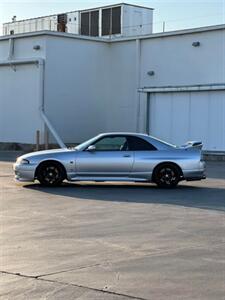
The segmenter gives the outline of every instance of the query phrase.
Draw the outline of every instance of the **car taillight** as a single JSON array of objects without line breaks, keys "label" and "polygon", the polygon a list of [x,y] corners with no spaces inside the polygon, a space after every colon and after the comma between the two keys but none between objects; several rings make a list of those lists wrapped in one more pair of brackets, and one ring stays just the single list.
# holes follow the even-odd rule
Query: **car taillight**
[{"label": "car taillight", "polygon": [[204,156],[202,151],[201,150],[201,154],[200,161],[204,162],[202,161],[204,161]]}]

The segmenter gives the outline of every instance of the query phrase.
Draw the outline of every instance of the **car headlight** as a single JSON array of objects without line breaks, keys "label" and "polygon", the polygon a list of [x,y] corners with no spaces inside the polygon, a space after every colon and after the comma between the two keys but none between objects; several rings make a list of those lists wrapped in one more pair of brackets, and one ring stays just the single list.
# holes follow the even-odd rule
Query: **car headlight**
[{"label": "car headlight", "polygon": [[23,159],[19,157],[19,159],[18,157],[16,163],[21,164],[29,164],[29,161],[27,159]]}]

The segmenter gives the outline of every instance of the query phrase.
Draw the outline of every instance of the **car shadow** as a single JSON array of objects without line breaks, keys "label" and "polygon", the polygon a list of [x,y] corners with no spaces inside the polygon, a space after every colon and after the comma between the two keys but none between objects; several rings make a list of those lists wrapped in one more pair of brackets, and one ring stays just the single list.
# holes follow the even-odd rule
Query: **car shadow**
[{"label": "car shadow", "polygon": [[124,202],[131,203],[160,204],[181,206],[225,212],[225,189],[219,188],[187,185],[180,183],[176,189],[159,189],[155,184],[141,184],[101,183],[69,183],[65,182],[61,187],[44,187],[38,184],[33,184],[25,185],[23,188],[40,191],[40,192],[65,197],[70,197],[78,200],[82,199],[102,201]]},{"label": "car shadow", "polygon": [[220,179],[225,179],[225,161],[210,161],[206,163],[206,170],[207,178]]}]

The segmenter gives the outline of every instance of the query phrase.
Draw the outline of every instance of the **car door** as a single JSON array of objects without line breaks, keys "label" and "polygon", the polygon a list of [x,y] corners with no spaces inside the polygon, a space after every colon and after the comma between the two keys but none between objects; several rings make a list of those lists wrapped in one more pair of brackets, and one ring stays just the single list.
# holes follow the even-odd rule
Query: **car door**
[{"label": "car door", "polygon": [[110,136],[105,136],[96,141],[91,145],[95,147],[95,150],[90,151],[88,148],[83,150],[78,153],[76,160],[76,177],[84,177],[91,178],[95,177],[105,179],[121,178],[125,178],[129,177],[132,168],[134,157],[133,151],[129,151],[128,146],[127,140],[126,136],[116,135],[108,135]]},{"label": "car door", "polygon": [[133,151],[134,155],[134,161],[132,171],[130,175],[131,178],[138,178],[139,180],[143,179],[144,180],[151,180],[153,170],[155,165],[158,160],[158,152],[157,150],[151,143],[140,137],[133,136],[129,136],[128,139],[128,145],[129,149]]}]

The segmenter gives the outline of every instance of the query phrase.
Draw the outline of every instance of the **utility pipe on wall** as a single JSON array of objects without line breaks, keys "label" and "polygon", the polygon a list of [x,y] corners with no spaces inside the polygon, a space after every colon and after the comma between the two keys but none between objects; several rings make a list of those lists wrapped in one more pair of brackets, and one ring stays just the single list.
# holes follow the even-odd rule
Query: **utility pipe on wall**
[{"label": "utility pipe on wall", "polygon": [[13,66],[30,64],[34,64],[38,65],[39,69],[39,109],[40,115],[44,123],[52,134],[57,142],[61,148],[66,148],[66,147],[62,140],[57,133],[55,129],[47,117],[44,110],[44,59],[40,58],[36,58],[32,59],[28,59],[12,60],[0,61],[0,67],[3,66]]},{"label": "utility pipe on wall", "polygon": [[14,54],[14,40],[15,39],[11,38],[9,40],[9,47],[8,60],[11,60]]},{"label": "utility pipe on wall", "polygon": [[141,41],[140,39],[136,39],[136,104],[137,110],[136,108],[137,113],[136,118],[136,131],[139,132],[140,128],[140,94],[139,92],[141,80]]}]

